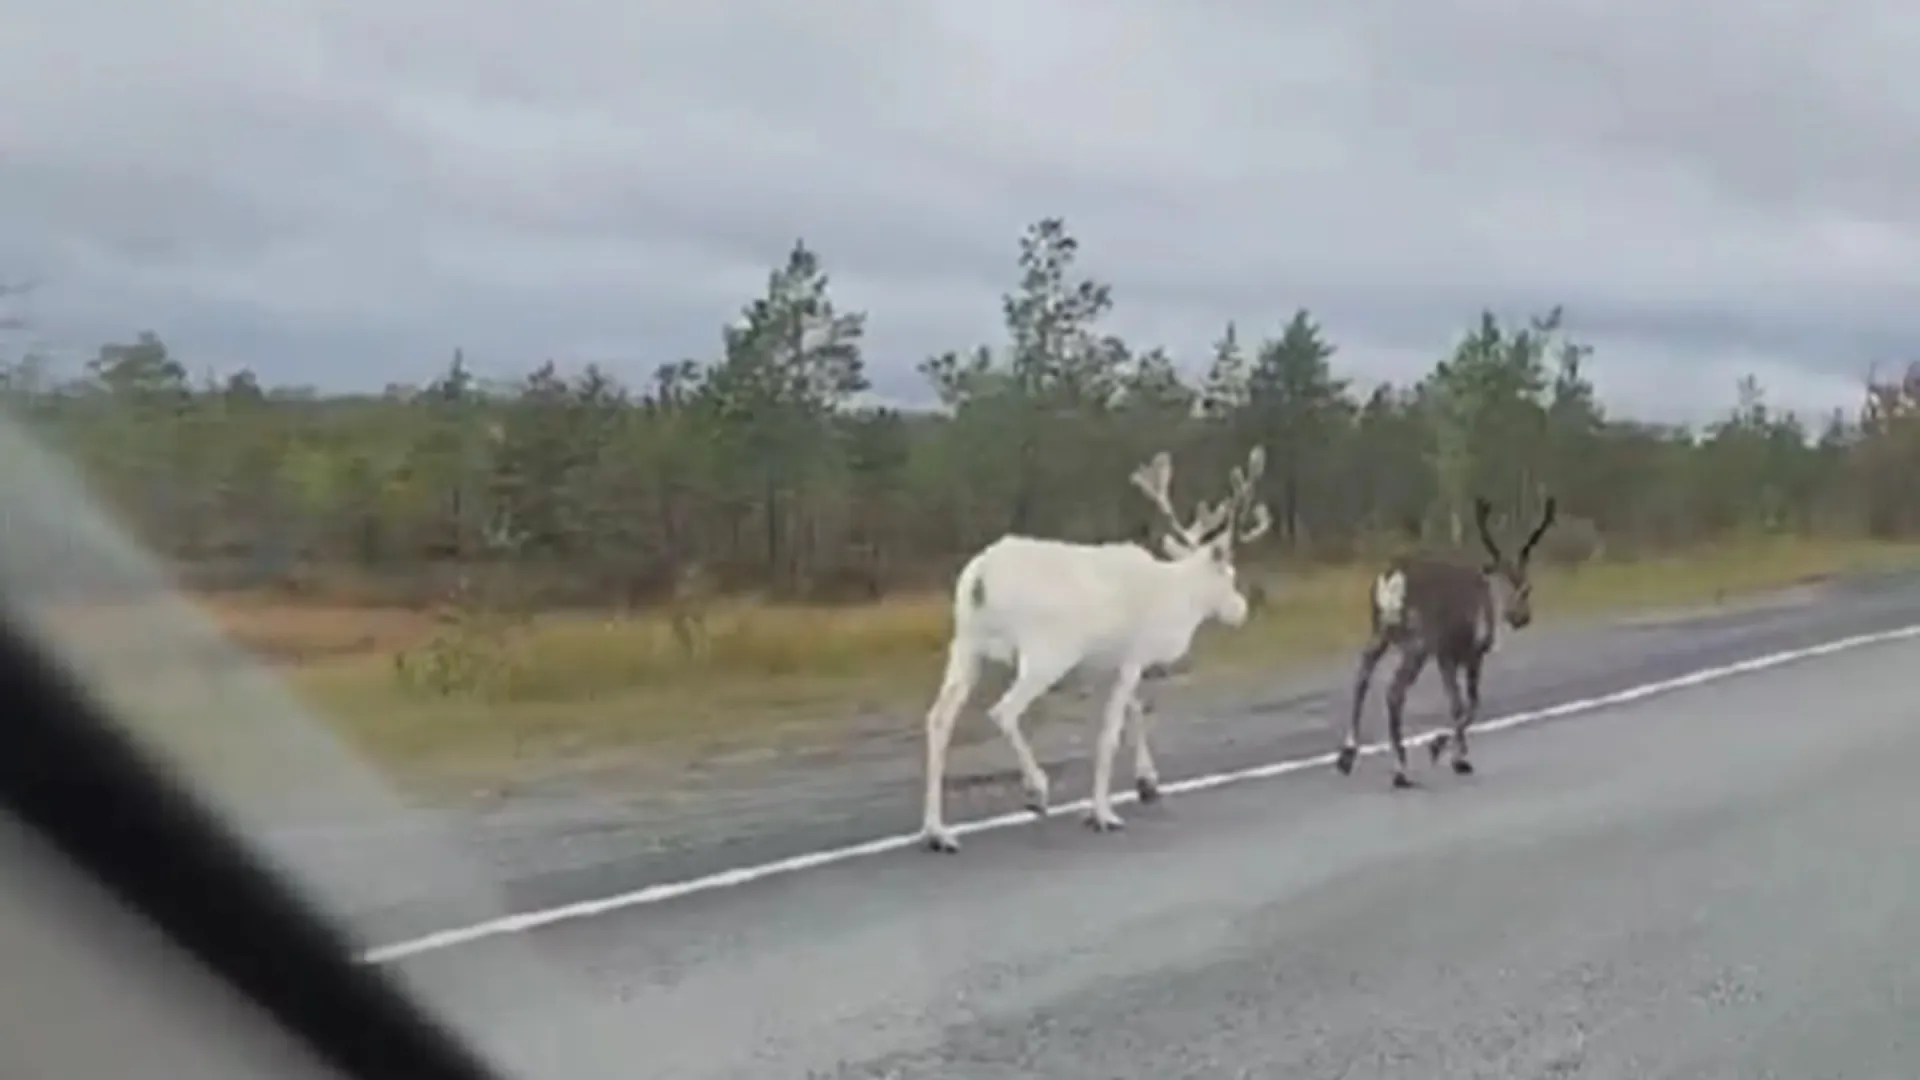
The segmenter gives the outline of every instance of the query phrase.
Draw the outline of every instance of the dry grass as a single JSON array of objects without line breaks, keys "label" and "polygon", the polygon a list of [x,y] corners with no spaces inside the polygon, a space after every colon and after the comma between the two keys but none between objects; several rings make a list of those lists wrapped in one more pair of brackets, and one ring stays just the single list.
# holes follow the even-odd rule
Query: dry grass
[{"label": "dry grass", "polygon": [[[949,626],[947,599],[921,594],[866,607],[811,609],[733,603],[709,611],[703,644],[687,657],[665,619],[542,615],[512,635],[510,648],[491,659],[501,676],[491,694],[442,697],[406,691],[395,676],[393,655],[431,638],[437,629],[429,615],[405,610],[302,606],[255,598],[224,598],[203,603],[230,637],[286,669],[296,690],[319,707],[348,739],[387,764],[487,771],[586,752],[821,737],[845,725],[850,716],[922,708],[937,673]],[[1543,621],[1606,610],[1686,607],[1844,572],[1920,566],[1920,547],[1784,540],[1734,546],[1652,561],[1595,564],[1571,571],[1539,571],[1535,606]],[[1362,634],[1367,566],[1253,572],[1270,593],[1266,607],[1244,631],[1203,630],[1195,667],[1202,680],[1219,680],[1325,658],[1355,645]]]}]

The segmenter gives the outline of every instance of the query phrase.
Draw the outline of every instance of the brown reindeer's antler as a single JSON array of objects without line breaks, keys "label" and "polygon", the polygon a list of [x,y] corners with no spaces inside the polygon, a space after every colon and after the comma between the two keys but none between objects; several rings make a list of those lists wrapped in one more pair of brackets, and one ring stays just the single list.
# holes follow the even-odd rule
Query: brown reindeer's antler
[{"label": "brown reindeer's antler", "polygon": [[1476,496],[1474,502],[1474,510],[1476,530],[1483,545],[1495,563],[1501,562],[1503,557],[1497,543],[1493,537],[1489,524],[1491,505],[1487,499],[1481,496]]},{"label": "brown reindeer's antler", "polygon": [[1550,495],[1545,501],[1541,520],[1521,547],[1518,558],[1524,564],[1539,541],[1554,522],[1556,515],[1556,499]]}]

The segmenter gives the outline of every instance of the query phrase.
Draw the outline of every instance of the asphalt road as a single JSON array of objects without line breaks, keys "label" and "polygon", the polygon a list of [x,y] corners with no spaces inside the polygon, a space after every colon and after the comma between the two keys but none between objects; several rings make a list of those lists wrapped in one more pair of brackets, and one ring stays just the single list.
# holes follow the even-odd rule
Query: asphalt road
[{"label": "asphalt road", "polygon": [[[458,836],[513,911],[537,910],[918,829],[920,801],[921,723],[908,715],[886,734],[831,757],[767,760],[678,778],[670,787],[522,794],[474,818],[442,817],[420,823]],[[1539,626],[1509,637],[1489,664],[1483,709],[1488,717],[1601,694],[1767,653],[1920,621],[1920,578],[1845,581],[1702,614]],[[1154,729],[1155,751],[1164,780],[1327,752],[1339,745],[1352,666],[1347,661],[1278,679],[1262,694],[1201,709],[1164,710]],[[492,914],[473,907],[467,881],[386,871],[405,825],[387,816],[359,828],[332,830],[303,845],[303,859],[338,865],[334,877],[366,883],[354,915],[369,945],[403,940]],[[976,709],[961,720],[962,736],[976,741],[954,753],[946,813],[954,822],[1011,811],[1021,804],[1010,752]],[[1089,723],[1057,723],[1030,733],[1060,801],[1083,797],[1089,784]],[[1419,731],[1442,720],[1444,698],[1430,672],[1410,696],[1409,725]],[[1369,738],[1385,737],[1380,674],[1366,720]],[[1129,756],[1121,753],[1117,788],[1127,787]],[[1484,765],[1499,768],[1495,749]],[[1550,613],[1550,596],[1535,602]]]},{"label": "asphalt road", "polygon": [[[667,1077],[1408,1077],[1560,1077],[1895,1078],[1920,1069],[1920,795],[1910,775],[1920,755],[1920,707],[1910,687],[1920,644],[1880,644],[1482,739],[1474,778],[1422,768],[1423,790],[1391,793],[1378,756],[1344,780],[1326,769],[1132,808],[1125,834],[1093,836],[1071,820],[974,836],[956,859],[905,851],[404,960],[412,976],[473,989],[459,1009],[537,1031],[544,1004],[484,970],[489,955],[530,946],[616,1011],[635,1075]],[[1851,633],[1899,597],[1881,590],[1845,601]]]}]

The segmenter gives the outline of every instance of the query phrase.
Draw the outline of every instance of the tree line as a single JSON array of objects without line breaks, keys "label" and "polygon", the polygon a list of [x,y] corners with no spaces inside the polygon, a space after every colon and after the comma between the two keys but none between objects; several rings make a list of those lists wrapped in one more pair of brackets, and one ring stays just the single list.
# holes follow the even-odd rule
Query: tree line
[{"label": "tree line", "polygon": [[253,370],[195,376],[155,332],[103,346],[77,377],[58,377],[42,358],[18,356],[0,374],[13,411],[78,464],[96,492],[137,534],[202,587],[358,588],[391,600],[424,601],[477,565],[507,569],[529,603],[648,604],[693,580],[784,598],[853,602],[937,581],[980,545],[1007,530],[1082,540],[1145,536],[1152,514],[1124,480],[1134,465],[1162,447],[1175,453],[1177,502],[1218,497],[1227,465],[1257,441],[1269,450],[1263,493],[1276,519],[1269,548],[1298,558],[1343,559],[1414,543],[1457,543],[1472,495],[1486,493],[1512,521],[1530,517],[1548,490],[1563,509],[1547,558],[1626,557],[1753,533],[1822,533],[1897,538],[1920,531],[1914,467],[1920,463],[1920,368],[1892,381],[1867,380],[1859,409],[1815,418],[1775,409],[1750,377],[1721,419],[1693,429],[1608,415],[1587,376],[1594,351],[1569,336],[1556,309],[1515,324],[1483,312],[1420,379],[1364,384],[1339,372],[1337,348],[1309,311],[1299,309],[1269,338],[1225,325],[1200,376],[1189,380],[1167,350],[1130,343],[1105,330],[1113,290],[1080,270],[1078,242],[1056,217],[1034,223],[1019,239],[1016,283],[1003,298],[1004,341],[931,356],[918,365],[940,406],[920,411],[866,405],[865,314],[838,307],[821,256],[800,241],[723,331],[715,356],[662,363],[635,386],[592,364],[569,373],[550,361],[509,385],[476,379],[458,353],[432,382],[352,395],[265,384]]}]

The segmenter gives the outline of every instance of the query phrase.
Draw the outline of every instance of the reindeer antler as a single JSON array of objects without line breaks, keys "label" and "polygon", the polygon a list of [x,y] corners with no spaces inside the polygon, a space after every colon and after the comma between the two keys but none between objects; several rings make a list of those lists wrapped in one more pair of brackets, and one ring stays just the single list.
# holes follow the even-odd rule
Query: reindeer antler
[{"label": "reindeer antler", "polygon": [[1241,526],[1236,539],[1238,543],[1250,543],[1265,535],[1271,529],[1272,519],[1267,506],[1263,503],[1255,503],[1247,513],[1248,521]]},{"label": "reindeer antler", "polygon": [[1257,484],[1264,472],[1266,461],[1264,446],[1256,444],[1249,452],[1244,472],[1238,465],[1231,470],[1229,477],[1233,494],[1226,506],[1230,508],[1228,516],[1237,529],[1235,540],[1240,543],[1248,543],[1261,537],[1270,529],[1272,522],[1271,516],[1265,504],[1257,501]]},{"label": "reindeer antler", "polygon": [[[1195,545],[1195,530],[1182,523],[1171,503],[1169,491],[1172,473],[1171,455],[1163,449],[1132,473],[1130,479],[1161,512],[1167,526],[1180,542],[1190,547]],[[1204,501],[1196,510],[1196,522],[1208,514]]]},{"label": "reindeer antler", "polygon": [[1266,461],[1264,448],[1257,445],[1250,451],[1244,467],[1236,465],[1229,471],[1230,494],[1218,503],[1197,502],[1191,523],[1183,523],[1171,504],[1170,489],[1172,466],[1170,454],[1163,450],[1134,470],[1130,479],[1160,511],[1169,529],[1180,543],[1189,548],[1197,547],[1224,529],[1237,530],[1231,540],[1250,542],[1265,534],[1271,526],[1271,518],[1265,505],[1255,501],[1257,482],[1264,472]]},{"label": "reindeer antler", "polygon": [[1557,500],[1552,496],[1548,496],[1545,501],[1541,520],[1521,547],[1518,558],[1524,564],[1528,559],[1532,550],[1555,521],[1557,505]]},{"label": "reindeer antler", "polygon": [[1492,508],[1490,502],[1482,496],[1475,496],[1474,503],[1475,526],[1480,539],[1493,561],[1497,564],[1503,557],[1490,529],[1489,520]]}]

